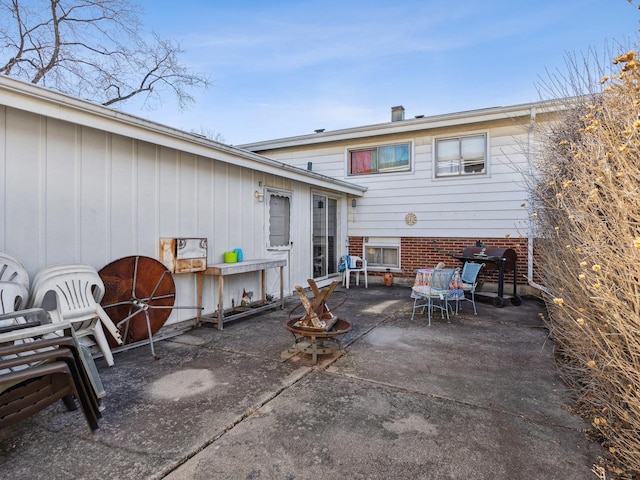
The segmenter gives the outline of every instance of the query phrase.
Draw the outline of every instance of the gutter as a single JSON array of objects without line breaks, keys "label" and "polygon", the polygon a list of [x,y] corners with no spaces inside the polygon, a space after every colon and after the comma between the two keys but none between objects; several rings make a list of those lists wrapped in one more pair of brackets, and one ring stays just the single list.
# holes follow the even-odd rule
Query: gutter
[{"label": "gutter", "polygon": [[[527,236],[528,240],[527,249],[527,284],[546,294],[550,293],[546,287],[537,283],[533,280],[534,260],[533,256],[534,254],[534,230],[530,219],[529,222],[529,232]],[[534,129],[536,118],[536,108],[532,106],[530,113],[530,121],[528,135],[527,155],[531,171],[532,168],[531,163],[533,156]],[[532,218],[530,214],[529,219]]]}]

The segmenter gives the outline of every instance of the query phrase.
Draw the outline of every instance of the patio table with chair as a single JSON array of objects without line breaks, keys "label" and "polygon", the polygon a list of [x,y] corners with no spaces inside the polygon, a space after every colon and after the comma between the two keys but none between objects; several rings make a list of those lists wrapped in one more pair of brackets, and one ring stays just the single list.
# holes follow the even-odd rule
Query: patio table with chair
[{"label": "patio table with chair", "polygon": [[[460,300],[465,298],[459,269],[455,269],[454,274],[450,283],[449,290],[448,300]],[[433,268],[426,268],[422,269],[417,269],[413,287],[429,286],[430,284],[432,275],[435,269]],[[412,287],[412,297],[413,299],[415,294]]]},{"label": "patio table with chair", "polygon": [[[459,269],[445,269],[426,268],[416,270],[416,277],[412,287],[411,296],[414,300],[414,305],[411,320],[414,319],[415,312],[418,308],[422,308],[422,314],[426,307],[428,314],[429,326],[431,323],[431,315],[433,308],[437,308],[441,310],[442,318],[446,314],[449,321],[449,309],[454,309],[448,301],[456,301],[456,313],[458,309],[457,305],[460,299],[464,299],[465,296],[461,279]],[[448,283],[448,287],[433,284],[432,280],[434,276],[434,271],[439,276],[444,272],[450,274]],[[426,303],[420,303],[420,299],[426,301]]]}]

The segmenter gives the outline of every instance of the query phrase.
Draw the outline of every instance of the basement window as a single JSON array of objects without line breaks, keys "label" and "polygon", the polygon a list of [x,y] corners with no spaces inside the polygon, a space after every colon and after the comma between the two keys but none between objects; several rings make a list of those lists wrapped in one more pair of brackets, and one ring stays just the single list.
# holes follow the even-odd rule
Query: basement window
[{"label": "basement window", "polygon": [[398,244],[372,242],[364,244],[365,260],[366,258],[368,268],[374,270],[384,270],[388,269],[395,270],[400,270],[400,245]]}]

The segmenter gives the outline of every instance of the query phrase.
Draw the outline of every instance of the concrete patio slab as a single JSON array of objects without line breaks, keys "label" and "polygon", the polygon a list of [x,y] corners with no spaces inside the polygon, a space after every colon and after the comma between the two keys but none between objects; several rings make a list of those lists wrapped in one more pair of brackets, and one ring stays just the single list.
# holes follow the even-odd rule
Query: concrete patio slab
[{"label": "concrete patio slab", "polygon": [[580,447],[585,442],[579,433],[565,428],[541,424],[496,410],[488,409],[343,376],[338,373],[316,371],[306,377],[259,410],[166,478],[171,480],[225,478],[315,479],[323,478],[376,479],[567,479],[584,480],[589,474],[590,449]]},{"label": "concrete patio slab", "polygon": [[494,308],[491,304],[478,303],[478,316],[473,315],[470,304],[448,324],[437,317],[429,328],[423,316],[410,321],[412,303],[407,287],[349,288],[347,301],[334,313],[353,322],[353,329],[342,338],[343,350],[320,358],[316,366],[309,355],[283,355],[293,344],[293,336],[281,326],[297,302],[287,298],[285,309],[227,323],[221,332],[208,324],[155,344],[160,360],[153,360],[147,346],[117,353],[115,366],[109,369],[101,358],[97,362],[107,394],[101,428],[92,435],[79,412],[67,412],[60,403],[0,433],[0,469],[3,478],[92,479],[119,478],[154,479],[272,478],[277,479],[359,478],[376,479],[521,479],[542,478],[583,479],[592,477],[591,468],[603,451],[599,445],[589,443],[583,431],[589,424],[567,410],[572,404],[571,393],[557,377],[553,361],[553,345],[538,315],[544,308],[537,300],[527,298],[521,307]]}]

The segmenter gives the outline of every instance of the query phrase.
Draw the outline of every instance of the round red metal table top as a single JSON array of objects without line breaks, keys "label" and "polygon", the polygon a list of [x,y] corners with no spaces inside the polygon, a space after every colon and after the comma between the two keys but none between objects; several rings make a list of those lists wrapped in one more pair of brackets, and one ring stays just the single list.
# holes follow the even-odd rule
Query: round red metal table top
[{"label": "round red metal table top", "polygon": [[149,317],[152,335],[160,330],[170,315],[175,301],[175,285],[172,275],[162,263],[152,258],[143,256],[128,256],[115,261],[100,269],[99,274],[105,286],[105,294],[101,302],[102,307],[116,324],[135,312],[140,311],[129,321],[129,329],[125,339],[125,325],[118,326],[125,343],[131,343],[148,338],[145,310]]}]

